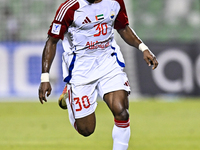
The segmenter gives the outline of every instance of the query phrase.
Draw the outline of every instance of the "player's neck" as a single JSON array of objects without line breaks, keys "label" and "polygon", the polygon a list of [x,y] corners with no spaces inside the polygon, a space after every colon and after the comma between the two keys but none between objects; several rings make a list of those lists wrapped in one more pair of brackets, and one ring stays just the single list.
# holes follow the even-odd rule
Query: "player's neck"
[{"label": "player's neck", "polygon": [[102,1],[103,0],[95,0],[94,3],[98,3]]}]

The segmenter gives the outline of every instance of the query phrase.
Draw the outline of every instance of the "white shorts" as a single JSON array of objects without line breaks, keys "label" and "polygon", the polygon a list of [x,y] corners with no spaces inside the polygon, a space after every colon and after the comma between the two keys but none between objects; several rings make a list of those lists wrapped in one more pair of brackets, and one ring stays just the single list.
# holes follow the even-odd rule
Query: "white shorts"
[{"label": "white shorts", "polygon": [[96,102],[98,94],[103,98],[104,94],[114,91],[120,90],[124,90],[128,92],[130,92],[130,86],[125,72],[121,71],[121,73],[117,73],[116,75],[114,70],[105,76],[91,83],[85,85],[81,85],[77,86],[73,84],[68,84],[68,90],[69,98],[66,100],[69,114],[70,121],[73,126],[75,119],[82,118],[91,114],[94,112],[97,106],[97,102]]}]

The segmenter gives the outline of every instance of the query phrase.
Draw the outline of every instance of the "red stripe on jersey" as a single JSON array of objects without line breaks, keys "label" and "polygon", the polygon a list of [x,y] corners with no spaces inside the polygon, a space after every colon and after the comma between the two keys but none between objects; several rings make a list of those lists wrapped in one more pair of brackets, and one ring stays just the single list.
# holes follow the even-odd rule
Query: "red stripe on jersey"
[{"label": "red stripe on jersey", "polygon": [[70,0],[66,2],[60,9],[59,13],[57,15],[55,20],[60,21],[60,23],[63,19],[68,9],[72,6],[78,1],[76,0]]},{"label": "red stripe on jersey", "polygon": [[129,119],[124,121],[114,119],[115,123],[115,124],[117,127],[126,128],[130,126],[130,120]]},{"label": "red stripe on jersey", "polygon": [[[73,21],[74,17],[74,13],[79,7],[79,2],[76,0],[70,0],[66,1],[67,2],[61,4],[57,11],[53,21],[48,32],[48,36],[49,35],[55,38],[62,39],[64,38],[64,35]],[[61,27],[60,34],[58,35],[51,33],[53,23],[60,24],[61,24]]]}]

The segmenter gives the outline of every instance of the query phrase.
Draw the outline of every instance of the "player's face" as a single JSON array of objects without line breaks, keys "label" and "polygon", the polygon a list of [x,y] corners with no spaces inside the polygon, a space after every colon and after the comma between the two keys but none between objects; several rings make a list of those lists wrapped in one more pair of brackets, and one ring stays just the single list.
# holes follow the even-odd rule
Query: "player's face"
[{"label": "player's face", "polygon": [[96,1],[94,0],[87,0],[88,2],[93,3]]}]

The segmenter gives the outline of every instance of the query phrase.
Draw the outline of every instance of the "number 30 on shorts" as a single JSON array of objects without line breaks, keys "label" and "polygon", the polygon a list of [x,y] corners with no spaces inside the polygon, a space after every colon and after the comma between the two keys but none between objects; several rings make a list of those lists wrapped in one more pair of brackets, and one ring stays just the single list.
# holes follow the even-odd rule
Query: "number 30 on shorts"
[{"label": "number 30 on shorts", "polygon": [[90,104],[88,96],[84,96],[80,99],[79,97],[74,98],[75,104],[79,106],[78,107],[76,110],[77,111],[81,111],[84,107],[86,109],[90,107]]}]

